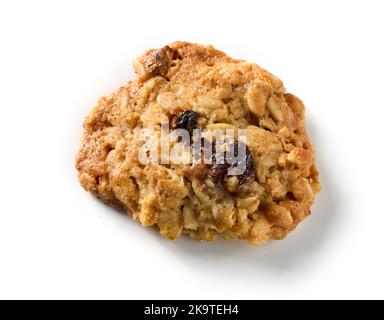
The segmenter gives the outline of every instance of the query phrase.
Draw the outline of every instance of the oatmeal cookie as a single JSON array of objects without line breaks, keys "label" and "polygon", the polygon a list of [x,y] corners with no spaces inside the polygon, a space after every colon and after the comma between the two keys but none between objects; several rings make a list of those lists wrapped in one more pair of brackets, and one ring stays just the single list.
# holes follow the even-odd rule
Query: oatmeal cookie
[{"label": "oatmeal cookie", "polygon": [[[231,58],[213,47],[183,42],[176,42],[159,49],[149,50],[133,62],[137,77],[108,97],[102,97],[84,121],[84,133],[76,161],[80,184],[88,191],[108,204],[123,209],[144,226],[157,226],[163,236],[169,239],[175,239],[184,234],[198,240],[211,240],[219,236],[225,239],[243,239],[255,244],[264,243],[271,239],[282,239],[310,214],[310,208],[316,193],[320,191],[314,151],[305,129],[304,106],[300,99],[286,91],[281,80],[255,64]],[[217,163],[213,146],[213,161],[209,163],[190,164],[170,163],[141,163],[139,154],[144,142],[140,137],[141,129],[151,129],[158,134],[154,139],[159,139],[165,122],[170,122],[170,130],[185,129],[191,133],[196,129],[246,129],[246,139],[245,172],[239,176],[230,176],[227,170],[231,165]]]}]

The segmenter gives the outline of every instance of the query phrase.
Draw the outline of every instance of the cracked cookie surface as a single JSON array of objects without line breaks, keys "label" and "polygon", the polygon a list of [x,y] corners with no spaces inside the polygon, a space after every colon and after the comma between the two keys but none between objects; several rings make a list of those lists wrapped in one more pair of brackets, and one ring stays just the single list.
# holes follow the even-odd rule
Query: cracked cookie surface
[{"label": "cracked cookie surface", "polygon": [[[305,129],[304,106],[301,100],[286,91],[280,80],[255,64],[233,59],[212,47],[183,42],[176,42],[159,49],[149,50],[133,62],[137,78],[108,97],[102,97],[84,121],[84,133],[76,161],[80,184],[87,190],[108,204],[121,208],[145,226],[158,226],[161,235],[169,239],[177,239],[182,233],[198,240],[213,240],[219,235],[225,239],[243,239],[255,244],[263,243],[271,239],[282,239],[310,214],[310,207],[320,189],[314,151]],[[222,177],[218,180],[212,175],[212,167],[203,164],[187,165],[172,163],[165,165],[140,163],[138,154],[143,143],[139,137],[141,128],[149,128],[160,133],[165,120],[178,126],[193,123],[193,127],[213,129],[218,128],[246,129],[247,173],[250,178]]]}]

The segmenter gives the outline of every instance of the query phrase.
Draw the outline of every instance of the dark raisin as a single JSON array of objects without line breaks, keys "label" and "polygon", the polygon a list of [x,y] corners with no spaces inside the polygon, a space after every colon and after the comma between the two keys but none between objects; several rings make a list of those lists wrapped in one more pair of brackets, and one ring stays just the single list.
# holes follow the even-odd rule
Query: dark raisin
[{"label": "dark raisin", "polygon": [[173,49],[168,46],[159,49],[153,50],[147,54],[139,60],[143,70],[139,73],[139,81],[143,82],[154,76],[161,76],[165,78],[167,74],[168,70],[171,66],[172,62],[177,59],[181,59],[181,57],[177,50]]},{"label": "dark raisin", "polygon": [[191,110],[187,110],[183,112],[182,113],[182,114],[178,116],[174,123],[172,128],[173,130],[178,129],[184,129],[188,131],[191,138],[192,138],[193,131],[197,126],[197,122],[199,117],[198,113]]},{"label": "dark raisin", "polygon": [[254,161],[252,155],[247,146],[245,156],[237,162],[231,161],[230,156],[238,157],[238,144],[240,144],[236,141],[229,146],[231,152],[217,153],[215,144],[213,147],[212,163],[209,167],[209,175],[213,178],[215,182],[222,182],[230,177],[229,170],[245,165],[245,170],[242,174],[237,176],[238,180],[238,184],[240,185],[251,179],[255,179],[255,166]]},{"label": "dark raisin", "polygon": [[228,172],[229,164],[225,162],[225,152],[224,154],[220,153],[217,152],[216,144],[212,144],[212,162],[209,166],[209,175],[213,178],[215,182],[221,182],[227,174]]}]

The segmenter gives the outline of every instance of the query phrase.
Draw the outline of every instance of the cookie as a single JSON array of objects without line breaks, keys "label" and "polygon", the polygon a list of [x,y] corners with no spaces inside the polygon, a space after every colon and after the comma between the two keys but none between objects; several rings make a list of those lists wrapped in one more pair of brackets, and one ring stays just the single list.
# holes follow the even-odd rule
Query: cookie
[{"label": "cookie", "polygon": [[[176,42],[159,49],[153,49],[146,52],[134,62],[136,78],[110,96],[101,98],[84,122],[84,133],[76,161],[80,183],[85,189],[106,203],[117,208],[121,208],[144,226],[158,226],[161,235],[169,239],[175,239],[184,234],[196,240],[212,240],[219,236],[225,239],[242,239],[254,244],[264,243],[271,239],[282,239],[310,214],[310,207],[320,189],[314,151],[305,129],[304,106],[301,100],[285,90],[282,81],[255,64],[231,58],[213,47],[183,42]],[[178,161],[165,154],[164,140],[170,147],[190,155],[192,151],[199,151],[200,158],[189,157],[189,161]],[[195,132],[226,132],[230,130],[235,133],[233,137],[219,144],[219,137],[196,138]],[[173,132],[187,132],[191,139],[174,138]],[[151,132],[151,145],[143,136],[143,132]],[[231,153],[238,160],[235,164],[228,160]],[[234,173],[240,166],[243,171]],[[143,155],[148,156],[143,162]]]}]

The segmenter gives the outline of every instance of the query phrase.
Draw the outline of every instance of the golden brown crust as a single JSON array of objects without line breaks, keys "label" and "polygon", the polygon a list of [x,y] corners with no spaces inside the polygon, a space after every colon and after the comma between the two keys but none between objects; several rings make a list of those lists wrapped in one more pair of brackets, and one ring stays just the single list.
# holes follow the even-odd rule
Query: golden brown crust
[{"label": "golden brown crust", "polygon": [[[161,235],[174,240],[183,233],[197,240],[212,240],[219,234],[226,239],[243,239],[255,244],[265,242],[271,239],[282,239],[310,214],[310,206],[320,188],[313,149],[305,130],[303,102],[290,93],[286,93],[282,82],[270,73],[254,64],[231,58],[211,46],[204,46],[183,42],[176,42],[160,49],[148,51],[134,62],[137,80],[130,82],[109,97],[101,99],[84,122],[84,134],[76,162],[80,182],[85,189],[109,204],[122,207],[145,226],[158,225]],[[138,153],[142,143],[138,137],[140,128],[150,128],[161,132],[161,114],[171,121],[184,110],[192,110],[200,114],[199,127],[204,128],[213,125],[247,129],[247,145],[254,159],[256,180],[249,181],[237,188],[230,188],[230,180],[226,186],[214,182],[207,175],[204,165],[189,166],[172,163],[168,165],[153,164],[145,165],[139,163]]]}]

